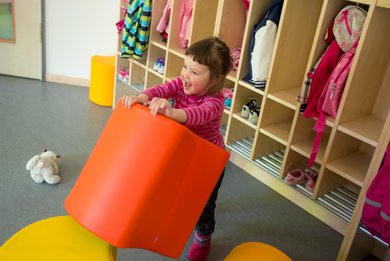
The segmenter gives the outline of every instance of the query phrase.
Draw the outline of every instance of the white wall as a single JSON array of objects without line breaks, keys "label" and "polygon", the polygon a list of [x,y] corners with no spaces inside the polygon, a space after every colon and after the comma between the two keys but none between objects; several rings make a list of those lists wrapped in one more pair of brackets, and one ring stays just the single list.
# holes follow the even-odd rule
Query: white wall
[{"label": "white wall", "polygon": [[115,24],[119,18],[119,0],[47,0],[45,1],[46,43],[46,73],[47,79],[51,78],[64,79],[73,79],[88,82],[90,75],[90,60],[93,55],[115,55],[118,36]]}]

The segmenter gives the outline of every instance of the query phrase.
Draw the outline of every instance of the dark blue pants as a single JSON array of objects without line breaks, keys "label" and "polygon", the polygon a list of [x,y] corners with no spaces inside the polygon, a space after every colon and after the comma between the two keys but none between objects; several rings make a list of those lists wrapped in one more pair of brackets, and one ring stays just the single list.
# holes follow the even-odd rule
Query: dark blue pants
[{"label": "dark blue pants", "polygon": [[224,176],[225,170],[226,169],[224,169],[206,205],[196,225],[196,231],[201,235],[210,235],[214,232],[215,228],[215,215],[216,201],[218,196],[218,192],[222,182]]}]

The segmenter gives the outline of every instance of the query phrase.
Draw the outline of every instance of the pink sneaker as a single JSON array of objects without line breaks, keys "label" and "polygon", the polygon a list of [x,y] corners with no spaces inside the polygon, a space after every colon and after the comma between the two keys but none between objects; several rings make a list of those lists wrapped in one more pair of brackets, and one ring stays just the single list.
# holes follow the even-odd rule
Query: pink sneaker
[{"label": "pink sneaker", "polygon": [[302,184],[306,183],[306,180],[307,178],[304,172],[300,169],[295,169],[288,172],[287,175],[284,180],[288,185],[293,186],[298,184]]},{"label": "pink sneaker", "polygon": [[188,253],[187,258],[192,261],[202,261],[206,260],[209,254],[211,245],[211,236],[209,235],[205,236],[199,235],[196,231],[193,242],[193,243]]},{"label": "pink sneaker", "polygon": [[316,172],[312,171],[311,170],[308,174],[307,172],[307,177],[306,190],[310,191],[308,192],[313,192],[315,187],[318,175]]}]

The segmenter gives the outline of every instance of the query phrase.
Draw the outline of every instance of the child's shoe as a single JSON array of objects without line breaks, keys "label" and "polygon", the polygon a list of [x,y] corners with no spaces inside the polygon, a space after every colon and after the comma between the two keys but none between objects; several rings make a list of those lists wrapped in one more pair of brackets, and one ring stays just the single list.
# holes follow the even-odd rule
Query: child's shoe
[{"label": "child's shoe", "polygon": [[243,105],[241,112],[241,113],[240,115],[244,118],[249,118],[250,112],[249,106],[247,105]]},{"label": "child's shoe", "polygon": [[160,64],[160,66],[158,70],[158,73],[163,74],[164,74],[165,63],[163,60]]},{"label": "child's shoe", "polygon": [[209,254],[211,245],[211,235],[202,236],[195,232],[193,243],[188,253],[187,258],[192,261],[202,261],[206,260]]},{"label": "child's shoe", "polygon": [[154,71],[158,71],[160,66],[158,58],[154,63],[153,68]]},{"label": "child's shoe", "polygon": [[258,108],[256,108],[252,110],[251,109],[250,114],[248,120],[251,123],[255,125],[257,125],[259,115],[260,111]]},{"label": "child's shoe", "polygon": [[287,175],[284,180],[285,180],[285,183],[291,186],[294,186],[298,184],[302,184],[306,183],[307,179],[307,176],[305,172],[304,172],[300,169],[293,169],[287,173]]},{"label": "child's shoe", "polygon": [[310,169],[307,169],[305,170],[307,178],[306,186],[306,190],[310,191],[308,192],[313,192],[315,187],[318,175],[318,173]]},{"label": "child's shoe", "polygon": [[244,105],[243,106],[241,112],[241,116],[245,118],[249,118],[250,114],[250,111],[260,107],[258,104],[258,103],[257,99],[253,98],[250,98],[250,102]]}]

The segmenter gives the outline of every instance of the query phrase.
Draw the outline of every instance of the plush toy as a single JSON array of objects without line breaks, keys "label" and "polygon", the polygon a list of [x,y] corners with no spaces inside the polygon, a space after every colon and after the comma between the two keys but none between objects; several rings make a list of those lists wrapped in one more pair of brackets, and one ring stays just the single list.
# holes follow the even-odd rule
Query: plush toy
[{"label": "plush toy", "polygon": [[47,182],[49,184],[56,184],[60,181],[59,170],[56,160],[60,157],[56,155],[53,151],[49,151],[45,149],[40,155],[36,155],[28,161],[26,166],[26,170],[30,170],[31,178],[37,183]]}]

